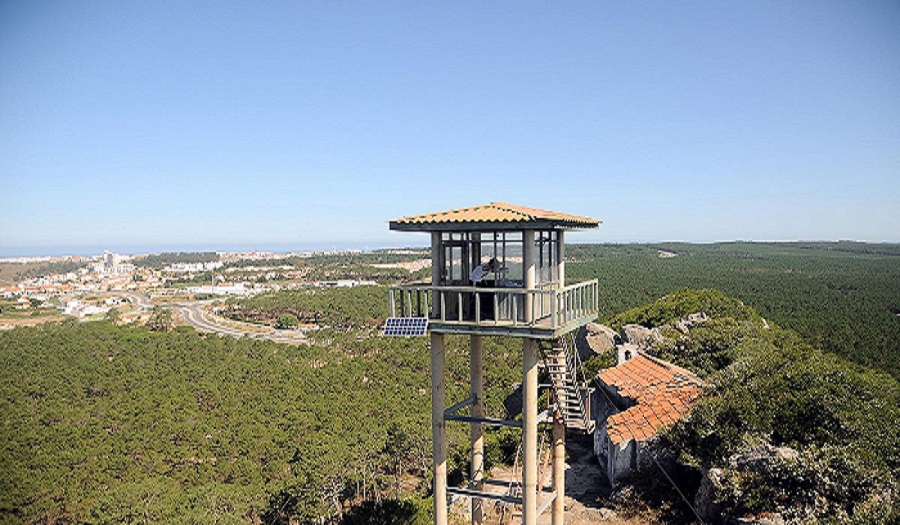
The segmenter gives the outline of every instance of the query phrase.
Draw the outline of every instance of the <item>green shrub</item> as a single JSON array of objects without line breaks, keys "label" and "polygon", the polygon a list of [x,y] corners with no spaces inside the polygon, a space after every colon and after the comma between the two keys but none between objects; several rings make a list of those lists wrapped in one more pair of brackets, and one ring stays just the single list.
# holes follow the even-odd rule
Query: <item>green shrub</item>
[{"label": "green shrub", "polygon": [[345,525],[427,525],[433,522],[433,507],[431,499],[415,498],[400,500],[392,499],[377,501],[369,500],[355,506],[345,514],[340,524]]},{"label": "green shrub", "polygon": [[276,325],[276,329],[291,329],[296,328],[299,324],[299,320],[295,315],[291,314],[282,314],[278,319]]}]

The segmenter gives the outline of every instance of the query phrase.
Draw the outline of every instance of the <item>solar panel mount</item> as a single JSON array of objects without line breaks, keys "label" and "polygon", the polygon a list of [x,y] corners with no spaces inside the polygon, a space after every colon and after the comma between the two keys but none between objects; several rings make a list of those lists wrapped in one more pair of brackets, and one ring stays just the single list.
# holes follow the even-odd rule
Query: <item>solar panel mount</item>
[{"label": "solar panel mount", "polygon": [[404,337],[423,336],[427,334],[428,321],[428,317],[391,317],[385,321],[383,336]]}]

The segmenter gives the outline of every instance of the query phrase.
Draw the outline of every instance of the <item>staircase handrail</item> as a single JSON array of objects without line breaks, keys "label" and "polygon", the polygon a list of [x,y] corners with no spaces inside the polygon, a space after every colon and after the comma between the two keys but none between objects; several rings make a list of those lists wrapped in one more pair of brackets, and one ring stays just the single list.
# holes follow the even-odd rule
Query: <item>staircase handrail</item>
[{"label": "staircase handrail", "polygon": [[574,346],[574,340],[571,350],[564,336],[558,339],[558,346],[555,346],[557,352],[562,352],[563,356],[562,363],[557,362],[556,365],[563,365],[564,371],[551,367],[547,359],[547,355],[543,346],[540,347],[542,359],[546,369],[551,370],[551,381],[552,398],[561,417],[566,420],[568,415],[573,415],[566,408],[563,397],[564,392],[571,392],[571,398],[577,405],[578,416],[584,428],[590,432],[591,424],[590,415],[588,411],[588,405],[585,400],[583,391],[587,383],[580,358]]},{"label": "staircase handrail", "polygon": [[[582,390],[588,384],[581,360],[577,350],[574,333],[569,334],[572,340],[571,349],[565,336],[561,337],[562,348],[567,361],[567,366],[571,375],[574,389],[585,429],[590,427],[590,414],[587,413],[587,405],[584,400]],[[580,379],[578,376],[580,372]]]}]

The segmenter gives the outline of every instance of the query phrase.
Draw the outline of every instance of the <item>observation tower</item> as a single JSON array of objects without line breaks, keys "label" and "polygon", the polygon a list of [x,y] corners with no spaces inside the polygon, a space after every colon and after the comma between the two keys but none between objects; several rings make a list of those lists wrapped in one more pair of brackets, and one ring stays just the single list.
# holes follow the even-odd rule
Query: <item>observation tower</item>
[{"label": "observation tower", "polygon": [[[553,525],[564,524],[564,468],[566,427],[591,432],[593,428],[588,403],[590,397],[581,373],[573,336],[576,330],[597,317],[599,281],[593,280],[565,285],[565,232],[599,228],[600,220],[499,202],[390,220],[390,230],[431,233],[431,282],[393,287],[390,291],[391,317],[385,327],[385,335],[429,335],[431,355],[435,525],[448,525],[448,493],[471,497],[472,524],[482,524],[484,500],[494,500],[512,506],[524,525],[535,525],[538,516],[550,507]],[[482,350],[484,335],[520,338],[523,346],[523,421],[485,418],[483,408]],[[523,442],[522,479],[516,489],[501,493],[484,490],[491,481],[483,478],[483,426],[522,426]],[[464,334],[470,337],[470,397],[446,408],[445,402],[445,334]],[[470,424],[471,468],[469,483],[463,487],[447,487],[447,443],[445,426],[450,421]],[[549,474],[539,463],[538,424],[552,424],[552,439],[546,456],[553,456]],[[551,402],[547,410],[538,413],[539,364],[543,365]],[[459,414],[468,406],[468,415]]]}]

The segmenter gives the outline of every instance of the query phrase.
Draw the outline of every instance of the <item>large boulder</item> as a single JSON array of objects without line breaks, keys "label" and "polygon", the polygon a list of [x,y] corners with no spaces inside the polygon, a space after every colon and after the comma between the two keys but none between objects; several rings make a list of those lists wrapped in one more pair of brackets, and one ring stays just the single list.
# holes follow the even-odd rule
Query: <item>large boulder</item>
[{"label": "large boulder", "polygon": [[674,328],[685,335],[688,335],[689,329],[695,325],[708,321],[709,317],[705,312],[697,312],[686,316],[675,322]]},{"label": "large boulder", "polygon": [[664,337],[658,328],[651,329],[637,324],[630,324],[622,326],[621,335],[624,342],[633,344],[641,348],[650,348],[655,344],[660,343],[664,341]]},{"label": "large boulder", "polygon": [[729,490],[729,482],[727,478],[731,473],[718,467],[703,471],[700,484],[694,499],[694,508],[702,519],[711,523],[737,523],[749,525],[784,525],[785,521],[781,515],[777,513],[765,512],[755,516],[744,516],[738,517],[722,515],[723,509],[718,501],[720,496]]},{"label": "large boulder", "polygon": [[764,444],[752,448],[742,453],[733,455],[729,459],[729,466],[733,469],[758,472],[759,473],[766,471],[769,465],[778,461],[791,461],[799,458],[799,452],[789,447],[780,447]]},{"label": "large boulder", "polygon": [[721,492],[724,481],[724,470],[716,468],[712,468],[703,472],[702,478],[694,500],[694,506],[699,516],[705,520],[715,522],[720,516],[722,511],[721,507],[717,502],[717,498]]},{"label": "large boulder", "polygon": [[508,395],[503,401],[504,408],[506,409],[508,416],[512,419],[516,416],[523,413],[522,412],[524,401],[524,393],[522,383],[516,383],[514,386],[513,392]]},{"label": "large boulder", "polygon": [[611,351],[621,340],[618,333],[609,327],[598,323],[588,323],[584,328],[585,342],[593,355],[597,355],[604,354]]},{"label": "large boulder", "polygon": [[783,525],[786,523],[780,513],[766,513],[762,513],[758,516],[746,517],[741,517],[737,518],[737,523],[741,525]]}]

